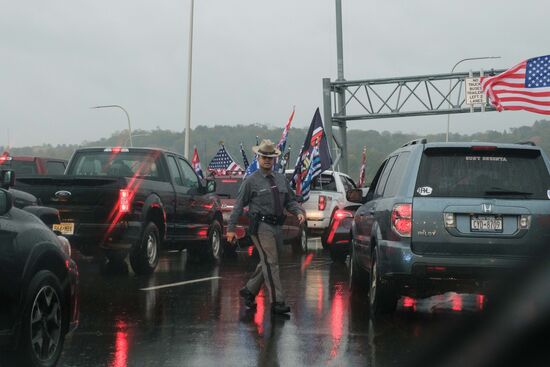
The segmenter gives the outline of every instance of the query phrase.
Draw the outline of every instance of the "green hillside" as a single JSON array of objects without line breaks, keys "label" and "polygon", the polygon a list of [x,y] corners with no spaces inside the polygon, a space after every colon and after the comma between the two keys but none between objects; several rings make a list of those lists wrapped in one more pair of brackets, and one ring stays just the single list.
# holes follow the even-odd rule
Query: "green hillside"
[{"label": "green hillside", "polygon": [[[238,145],[242,142],[250,162],[252,158],[251,148],[256,142],[256,137],[278,141],[283,128],[270,128],[264,125],[257,125],[217,126],[213,127],[199,126],[192,130],[191,145],[197,147],[203,168],[204,169],[217,151],[221,140],[225,144],[226,148],[237,162],[242,165],[242,160]],[[358,176],[362,147],[367,145],[367,183],[373,177],[376,169],[385,156],[398,147],[411,140],[425,137],[430,141],[444,141],[444,134],[421,136],[412,134],[356,130],[348,130],[349,173],[355,180]],[[503,131],[489,131],[469,135],[451,134],[450,141],[514,142],[532,141],[543,148],[548,155],[550,151],[550,121],[542,120],[536,122],[531,126],[524,126]],[[80,144],[51,146],[53,145],[13,148],[9,152],[14,155],[38,155],[69,159],[75,149],[82,146],[118,146],[127,139],[126,131],[114,133],[111,137],[89,142],[85,141]],[[134,132],[134,146],[153,147],[160,147],[182,153],[184,148],[184,133],[158,129],[148,131],[138,130]],[[292,129],[289,133],[289,140],[287,146],[291,146],[291,162],[295,163],[297,150],[301,148],[308,129]],[[0,151],[4,151],[6,147],[0,147]]]}]

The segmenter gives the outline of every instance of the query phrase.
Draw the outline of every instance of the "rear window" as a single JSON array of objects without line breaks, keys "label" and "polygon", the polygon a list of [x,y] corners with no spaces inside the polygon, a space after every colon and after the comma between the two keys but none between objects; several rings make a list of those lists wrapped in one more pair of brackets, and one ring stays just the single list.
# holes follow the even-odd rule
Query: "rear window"
[{"label": "rear window", "polygon": [[216,178],[216,194],[223,198],[235,198],[237,195],[239,189],[242,182],[242,178]]},{"label": "rear window", "polygon": [[33,161],[19,161],[14,159],[15,160],[7,161],[12,163],[8,165],[9,169],[13,170],[15,172],[16,176],[21,175],[34,175],[38,173],[36,169],[36,163]]},{"label": "rear window", "polygon": [[82,176],[104,176],[127,177],[160,178],[159,168],[157,156],[158,152],[122,152],[118,153],[98,151],[91,151],[89,152],[81,152],[76,155],[68,173],[69,175]]},{"label": "rear window", "polygon": [[46,164],[47,174],[54,175],[61,175],[64,173],[65,169],[65,163],[60,161],[47,161]]},{"label": "rear window", "polygon": [[504,149],[486,150],[474,150],[466,148],[458,149],[428,149],[424,152],[421,162],[415,189],[415,197],[500,197],[526,199],[549,199],[550,176],[539,150]]},{"label": "rear window", "polygon": [[335,191],[333,192],[337,192],[336,183],[334,177],[331,175],[325,174],[321,174],[313,179],[312,184],[310,190]]}]

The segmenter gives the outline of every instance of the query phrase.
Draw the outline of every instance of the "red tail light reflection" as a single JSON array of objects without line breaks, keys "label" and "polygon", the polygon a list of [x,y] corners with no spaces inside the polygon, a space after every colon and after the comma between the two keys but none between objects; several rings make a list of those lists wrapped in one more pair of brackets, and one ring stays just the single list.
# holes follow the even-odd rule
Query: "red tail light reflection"
[{"label": "red tail light reflection", "polygon": [[115,354],[114,359],[110,365],[112,367],[126,367],[128,358],[128,341],[127,326],[126,322],[118,320],[116,326],[118,331],[116,333],[115,350]]},{"label": "red tail light reflection", "polygon": [[352,218],[353,216],[352,212],[345,210],[337,210],[334,215],[334,220],[332,221],[332,225],[329,234],[327,238],[327,242],[328,244],[332,244],[333,242],[334,236],[339,226],[341,221],[346,218]]},{"label": "red tail light reflection", "polygon": [[130,207],[131,203],[130,196],[130,191],[126,189],[121,189],[119,193],[119,211],[122,213],[126,213],[130,212]]}]

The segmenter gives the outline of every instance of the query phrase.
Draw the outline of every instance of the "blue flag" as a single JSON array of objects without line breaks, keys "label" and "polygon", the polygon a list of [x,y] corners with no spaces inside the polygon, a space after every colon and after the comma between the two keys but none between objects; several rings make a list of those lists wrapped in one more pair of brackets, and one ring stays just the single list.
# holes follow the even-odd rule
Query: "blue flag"
[{"label": "blue flag", "polygon": [[249,166],[249,163],[245,152],[243,148],[242,141],[240,144],[240,148],[242,156],[244,167],[245,170],[247,170]]},{"label": "blue flag", "polygon": [[301,195],[305,202],[309,197],[309,193],[312,180],[322,172],[329,168],[332,164],[332,160],[323,127],[321,116],[318,108],[317,108],[312,121],[301,152],[299,156],[291,182],[291,186],[295,189],[297,195]]}]

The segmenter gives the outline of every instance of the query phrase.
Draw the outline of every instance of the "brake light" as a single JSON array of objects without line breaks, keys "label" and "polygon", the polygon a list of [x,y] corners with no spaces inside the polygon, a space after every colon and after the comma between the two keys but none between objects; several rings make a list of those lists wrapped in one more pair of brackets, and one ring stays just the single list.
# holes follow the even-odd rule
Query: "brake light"
[{"label": "brake light", "polygon": [[221,182],[224,183],[236,183],[239,181],[235,179],[222,179]]},{"label": "brake light", "polygon": [[497,149],[497,147],[495,146],[472,146],[471,149],[473,151],[493,151]]},{"label": "brake light", "polygon": [[320,195],[318,201],[318,210],[322,211],[325,210],[326,206],[326,196],[324,195]]},{"label": "brake light", "polygon": [[119,211],[122,213],[126,213],[130,212],[131,203],[130,202],[130,191],[126,189],[121,189],[119,192]]},{"label": "brake light", "polygon": [[109,152],[117,154],[123,152],[129,152],[128,148],[116,147],[112,147],[114,148],[106,148],[105,147],[104,152]]},{"label": "brake light", "polygon": [[412,230],[412,204],[396,204],[393,208],[391,216],[391,220],[392,228],[397,234],[403,237],[410,237]]}]

